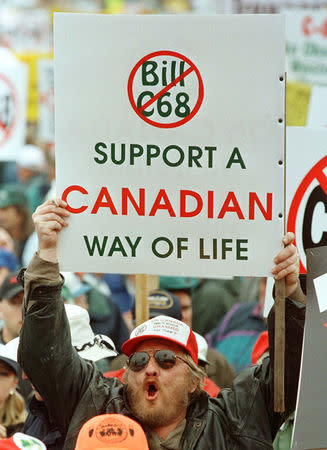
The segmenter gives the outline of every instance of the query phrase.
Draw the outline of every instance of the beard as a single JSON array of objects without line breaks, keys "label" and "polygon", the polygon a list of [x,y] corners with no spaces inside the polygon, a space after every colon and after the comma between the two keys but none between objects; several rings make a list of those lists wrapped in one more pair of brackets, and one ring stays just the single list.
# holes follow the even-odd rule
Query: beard
[{"label": "beard", "polygon": [[135,416],[141,424],[147,426],[151,429],[162,427],[170,424],[187,408],[189,401],[189,395],[187,386],[182,386],[171,394],[169,394],[160,388],[160,392],[161,400],[159,404],[149,404],[144,398],[144,390],[133,385],[127,384],[127,395],[130,406]]}]

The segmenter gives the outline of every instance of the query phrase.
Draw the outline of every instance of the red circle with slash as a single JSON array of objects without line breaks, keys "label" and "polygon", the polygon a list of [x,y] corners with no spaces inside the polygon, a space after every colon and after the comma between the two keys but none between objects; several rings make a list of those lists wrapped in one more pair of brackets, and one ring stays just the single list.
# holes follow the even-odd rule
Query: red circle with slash
[{"label": "red circle with slash", "polygon": [[[323,171],[327,166],[327,156],[319,161],[306,175],[300,184],[293,198],[289,211],[287,223],[287,231],[292,231],[295,235],[295,230],[296,226],[297,216],[301,202],[307,190],[314,179],[316,179],[326,194],[327,196],[327,178]],[[303,263],[300,258],[300,273],[307,273]],[[294,246],[296,243],[294,240]]]},{"label": "red circle with slash", "polygon": [[0,73],[0,83],[3,82],[6,86],[7,87],[9,92],[10,98],[13,104],[12,109],[13,107],[13,117],[9,126],[4,123],[0,116],[0,130],[3,134],[2,138],[0,138],[0,146],[3,145],[10,136],[15,126],[17,119],[15,113],[17,110],[17,100],[14,86],[10,80],[4,75]]},{"label": "red circle with slash", "polygon": [[[204,95],[204,89],[201,75],[198,69],[191,60],[179,53],[167,50],[164,50],[151,53],[145,56],[136,64],[132,70],[128,80],[128,85],[127,87],[129,100],[134,110],[142,120],[153,126],[161,128],[172,128],[180,126],[192,119],[198,111],[202,103]],[[139,108],[136,105],[133,94],[133,83],[137,72],[144,62],[149,61],[147,60],[158,56],[170,56],[178,58],[187,63],[190,67],[178,77],[162,89],[147,102]],[[188,115],[182,119],[171,123],[162,123],[154,121],[143,115],[142,112],[172,88],[177,85],[180,81],[188,76],[191,72],[195,72],[198,82],[198,97],[194,107]]]}]

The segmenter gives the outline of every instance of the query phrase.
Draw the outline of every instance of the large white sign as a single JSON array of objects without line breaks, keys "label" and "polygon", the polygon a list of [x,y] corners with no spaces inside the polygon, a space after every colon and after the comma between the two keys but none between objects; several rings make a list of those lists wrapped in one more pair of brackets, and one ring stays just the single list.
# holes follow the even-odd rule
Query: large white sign
[{"label": "large white sign", "polygon": [[286,68],[289,80],[307,82],[313,84],[327,84],[327,64],[326,60],[327,52],[327,11],[323,9],[318,10],[314,9],[286,9],[281,11],[285,14],[286,20]]},{"label": "large white sign", "polygon": [[16,160],[21,149],[25,142],[27,97],[27,81],[28,71],[26,65],[21,63],[5,49],[0,49],[0,161]]},{"label": "large white sign", "polygon": [[284,222],[283,188],[284,158],[284,25],[282,16],[115,16],[68,14],[55,14],[55,104],[57,193],[67,201],[72,215],[68,228],[63,231],[60,241],[60,262],[63,270],[210,276],[227,275],[266,275],[271,269],[273,257],[280,248]]},{"label": "large white sign", "polygon": [[287,130],[287,207],[288,213],[287,226],[287,230],[295,233],[296,237],[296,243],[301,259],[300,264],[301,272],[306,272],[306,258],[305,253],[308,248],[317,247],[327,245],[327,129],[321,128],[313,129],[306,127],[288,127]]}]

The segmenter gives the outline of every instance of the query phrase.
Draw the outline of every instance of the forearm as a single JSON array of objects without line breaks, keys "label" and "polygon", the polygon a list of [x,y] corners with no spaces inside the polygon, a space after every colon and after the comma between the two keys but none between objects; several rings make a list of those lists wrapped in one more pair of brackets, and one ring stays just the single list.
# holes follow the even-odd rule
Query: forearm
[{"label": "forearm", "polygon": [[26,287],[23,324],[20,336],[19,362],[34,386],[44,399],[49,411],[58,427],[63,430],[68,426],[71,416],[80,397],[81,391],[87,385],[85,365],[72,347],[69,326],[61,294],[62,280],[59,273],[58,265],[43,260],[36,255],[23,275]]}]

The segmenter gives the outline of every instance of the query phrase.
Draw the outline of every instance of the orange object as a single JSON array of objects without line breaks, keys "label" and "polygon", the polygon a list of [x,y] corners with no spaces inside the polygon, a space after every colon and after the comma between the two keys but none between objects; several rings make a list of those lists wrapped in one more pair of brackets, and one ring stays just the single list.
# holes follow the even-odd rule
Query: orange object
[{"label": "orange object", "polygon": [[97,450],[104,449],[147,450],[149,449],[146,437],[142,428],[138,423],[126,416],[118,414],[106,414],[96,416],[87,421],[82,427],[78,436],[75,450]]}]

